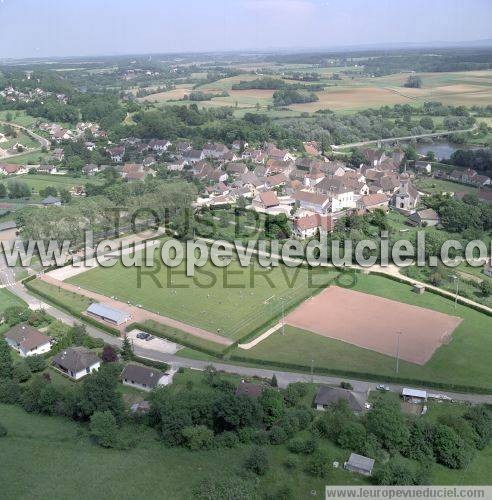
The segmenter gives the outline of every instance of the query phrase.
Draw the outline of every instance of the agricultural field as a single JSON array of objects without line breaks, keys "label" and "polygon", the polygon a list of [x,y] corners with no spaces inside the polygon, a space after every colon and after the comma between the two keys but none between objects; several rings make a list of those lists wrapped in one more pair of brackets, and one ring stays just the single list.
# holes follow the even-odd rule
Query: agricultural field
[{"label": "agricultural field", "polygon": [[12,306],[23,306],[26,304],[20,299],[14,295],[4,288],[0,288],[0,314],[6,309]]},{"label": "agricultural field", "polygon": [[[392,75],[372,78],[355,74],[346,74],[340,73],[354,68],[319,68],[309,65],[271,66],[275,73],[270,77],[282,79],[287,83],[295,83],[284,75],[290,71],[309,72],[318,72],[322,78],[317,82],[326,85],[325,90],[316,92],[319,98],[317,102],[290,105],[289,110],[294,114],[305,112],[311,113],[321,109],[328,109],[341,112],[352,112],[372,107],[379,107],[385,105],[405,104],[420,105],[426,101],[432,100],[451,105],[486,105],[492,103],[492,70],[480,71],[439,73],[418,73],[424,83],[421,89],[415,89],[402,87],[408,77],[409,73],[399,73]],[[257,110],[275,117],[285,116],[285,111],[271,109],[273,102],[273,90],[231,90],[233,84],[258,78],[256,74],[245,73],[202,85],[196,89],[205,92],[229,92],[229,97],[218,97],[211,100],[195,103],[200,107],[232,106],[236,108],[238,117],[247,110]],[[193,84],[184,84],[171,91],[150,95],[140,99],[159,103],[160,105],[175,104],[186,94],[193,90]],[[341,74],[341,80],[329,79],[335,73]],[[251,67],[244,67],[245,71],[250,71]]]},{"label": "agricultural field", "polygon": [[6,110],[7,111],[0,111],[0,121],[7,121],[9,114],[12,118],[11,123],[20,125],[25,127],[29,127],[35,123],[38,119],[29,115],[27,115],[25,111],[21,110],[14,110],[10,111]]},{"label": "agricultural field", "polygon": [[[489,334],[492,322],[490,317],[459,304],[454,308],[453,301],[428,292],[423,295],[418,295],[411,291],[411,286],[373,275],[358,275],[355,290],[430,309],[463,318],[461,323],[454,332],[450,344],[440,346],[426,365],[421,365],[400,361],[399,376],[410,379],[476,386],[492,390],[492,380],[489,369],[489,360],[492,353],[492,340]],[[395,357],[387,356],[339,341],[322,337],[318,335],[291,327],[286,327],[284,336],[277,332],[251,349],[235,351],[243,358],[303,365],[309,368],[311,362],[318,367],[381,375],[395,376],[397,342],[395,333]]]}]

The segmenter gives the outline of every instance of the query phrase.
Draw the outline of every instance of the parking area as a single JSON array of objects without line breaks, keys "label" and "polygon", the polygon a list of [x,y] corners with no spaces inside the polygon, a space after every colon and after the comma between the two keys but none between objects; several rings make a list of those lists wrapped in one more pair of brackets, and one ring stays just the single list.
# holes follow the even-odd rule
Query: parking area
[{"label": "parking area", "polygon": [[135,329],[127,333],[128,337],[133,344],[139,346],[169,354],[174,354],[178,351],[183,348],[182,346],[173,342],[163,339],[155,337],[147,333],[140,330]]}]

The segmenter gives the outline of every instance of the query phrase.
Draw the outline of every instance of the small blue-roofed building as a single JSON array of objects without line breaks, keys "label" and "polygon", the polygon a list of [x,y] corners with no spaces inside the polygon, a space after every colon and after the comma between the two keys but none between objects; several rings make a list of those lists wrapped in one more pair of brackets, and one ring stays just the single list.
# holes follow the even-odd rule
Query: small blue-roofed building
[{"label": "small blue-roofed building", "polygon": [[131,320],[131,314],[127,312],[117,309],[101,303],[94,303],[90,305],[86,311],[87,314],[96,318],[118,326],[119,326]]}]

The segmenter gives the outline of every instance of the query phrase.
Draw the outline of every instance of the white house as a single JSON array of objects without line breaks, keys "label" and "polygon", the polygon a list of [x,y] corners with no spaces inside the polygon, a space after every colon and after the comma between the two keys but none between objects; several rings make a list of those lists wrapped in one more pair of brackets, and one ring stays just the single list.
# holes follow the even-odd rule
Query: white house
[{"label": "white house", "polygon": [[61,372],[74,380],[78,380],[91,373],[99,369],[101,362],[100,358],[93,352],[83,347],[66,348],[53,358],[52,365]]},{"label": "white house", "polygon": [[29,325],[23,324],[19,324],[10,329],[5,335],[5,339],[8,344],[19,353],[21,357],[24,357],[43,354],[49,352],[51,348],[51,339]]}]

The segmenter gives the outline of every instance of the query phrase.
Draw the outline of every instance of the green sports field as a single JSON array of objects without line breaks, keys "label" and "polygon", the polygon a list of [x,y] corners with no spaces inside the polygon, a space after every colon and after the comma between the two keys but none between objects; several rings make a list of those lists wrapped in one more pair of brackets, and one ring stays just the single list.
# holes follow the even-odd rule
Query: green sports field
[{"label": "green sports field", "polygon": [[170,268],[163,265],[152,269],[152,276],[148,270],[140,272],[136,267],[126,268],[120,263],[111,268],[99,268],[88,271],[66,281],[73,284],[135,305],[139,305],[148,310],[212,331],[220,330],[220,334],[235,340],[240,339],[281,314],[283,305],[285,312],[317,291],[320,285],[326,285],[337,276],[337,272],[327,270],[313,278],[311,273],[305,269],[281,266],[268,269],[260,267],[258,263],[245,268],[235,261],[225,268],[218,268],[209,263],[196,271],[195,277],[185,277],[185,263],[175,268]]}]

